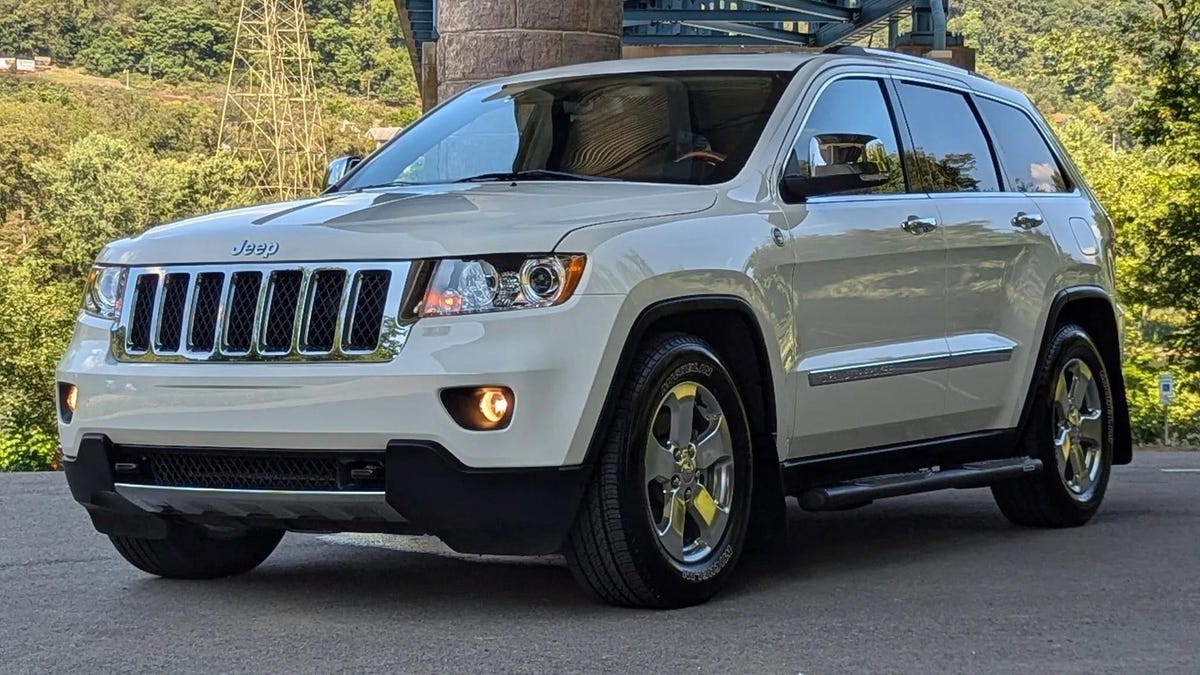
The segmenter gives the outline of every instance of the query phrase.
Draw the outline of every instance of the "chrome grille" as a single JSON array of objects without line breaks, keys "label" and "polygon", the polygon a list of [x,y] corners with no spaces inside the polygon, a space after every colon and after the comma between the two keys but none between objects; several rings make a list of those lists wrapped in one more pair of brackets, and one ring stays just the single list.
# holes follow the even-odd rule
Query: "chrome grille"
[{"label": "chrome grille", "polygon": [[398,320],[410,263],[341,263],[334,265],[273,264],[265,265],[181,266],[130,269],[123,306],[127,308],[113,332],[113,354],[121,361],[277,361],[353,360],[384,361],[393,358],[403,344],[409,327]]}]

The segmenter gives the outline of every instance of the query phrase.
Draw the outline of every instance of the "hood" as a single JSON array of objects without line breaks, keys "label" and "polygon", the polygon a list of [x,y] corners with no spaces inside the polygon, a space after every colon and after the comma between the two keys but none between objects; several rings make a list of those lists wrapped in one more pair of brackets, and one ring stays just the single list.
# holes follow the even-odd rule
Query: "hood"
[{"label": "hood", "polygon": [[325,195],[316,198],[226,211],[152,228],[137,236],[110,244],[102,253],[99,261],[131,265],[154,265],[180,263],[222,263],[253,260],[283,262],[433,258],[480,254],[550,252],[567,233],[590,225],[698,212],[709,208],[716,202],[716,190],[698,186],[595,182],[525,182],[422,186]]}]

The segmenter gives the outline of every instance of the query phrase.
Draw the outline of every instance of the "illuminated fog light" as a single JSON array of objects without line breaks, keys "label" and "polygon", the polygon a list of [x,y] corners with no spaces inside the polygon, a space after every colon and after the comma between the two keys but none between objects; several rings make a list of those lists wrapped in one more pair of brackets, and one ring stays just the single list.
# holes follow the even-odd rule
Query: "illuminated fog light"
[{"label": "illuminated fog light", "polygon": [[60,415],[63,422],[68,424],[72,421],[74,412],[76,411],[78,402],[78,391],[76,386],[72,384],[59,382],[58,388]]},{"label": "illuminated fog light", "polygon": [[493,424],[497,424],[504,420],[508,413],[509,407],[509,402],[507,397],[504,392],[498,389],[483,389],[479,394],[479,409],[481,413],[487,421]]},{"label": "illuminated fog light", "polygon": [[456,423],[463,428],[474,431],[492,431],[507,428],[511,421],[516,400],[511,389],[497,386],[449,388],[441,392],[441,398],[444,406]]}]

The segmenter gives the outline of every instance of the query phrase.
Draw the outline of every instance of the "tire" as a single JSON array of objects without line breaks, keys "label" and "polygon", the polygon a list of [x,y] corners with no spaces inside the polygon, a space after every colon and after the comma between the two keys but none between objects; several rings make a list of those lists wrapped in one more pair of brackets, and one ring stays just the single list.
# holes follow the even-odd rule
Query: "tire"
[{"label": "tire", "polygon": [[1076,324],[1060,326],[1049,343],[1037,372],[1033,408],[1022,435],[1021,448],[1026,455],[1043,460],[1043,471],[1037,474],[997,484],[992,487],[993,496],[1002,513],[1012,522],[1023,526],[1057,528],[1074,527],[1087,523],[1097,511],[1105,495],[1112,467],[1114,410],[1113,394],[1103,360],[1087,332]]},{"label": "tire", "polygon": [[[578,582],[606,603],[627,607],[670,608],[699,604],[713,596],[727,581],[743,549],[750,512],[753,469],[748,421],[736,386],[713,350],[700,339],[680,333],[653,337],[641,349],[627,379],[566,548],[568,564]],[[688,435],[693,439],[687,446],[671,441]]]},{"label": "tire", "polygon": [[242,574],[257,568],[274,550],[284,535],[284,530],[256,529],[222,537],[217,531],[189,523],[177,521],[172,523],[166,539],[143,539],[110,535],[113,545],[124,559],[139,569],[150,574],[171,579],[214,579]]}]

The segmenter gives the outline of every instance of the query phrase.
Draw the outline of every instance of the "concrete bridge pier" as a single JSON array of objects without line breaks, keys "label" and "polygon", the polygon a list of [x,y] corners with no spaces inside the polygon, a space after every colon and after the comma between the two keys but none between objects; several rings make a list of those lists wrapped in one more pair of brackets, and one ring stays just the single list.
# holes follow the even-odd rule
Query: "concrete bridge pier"
[{"label": "concrete bridge pier", "polygon": [[[424,79],[436,73],[438,100],[443,100],[479,81],[555,66],[621,58],[622,0],[437,0],[438,37],[435,58],[436,67],[428,69]],[[423,82],[427,108],[432,102],[430,82]]]}]

